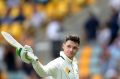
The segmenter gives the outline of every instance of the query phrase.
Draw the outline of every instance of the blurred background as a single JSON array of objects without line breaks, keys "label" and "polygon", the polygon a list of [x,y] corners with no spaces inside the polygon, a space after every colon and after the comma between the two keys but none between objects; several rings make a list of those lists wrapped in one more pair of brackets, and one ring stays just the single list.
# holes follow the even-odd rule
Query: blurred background
[{"label": "blurred background", "polygon": [[[77,54],[76,56],[78,60],[79,70],[80,79],[120,79],[120,0],[0,0],[0,31],[4,31],[8,32],[18,41],[23,45],[29,45],[33,48],[35,55],[39,56],[39,61],[45,65],[46,64],[50,61],[59,56],[59,51],[61,50],[61,46],[62,42],[63,41],[65,36],[69,34],[75,34],[79,35],[81,40],[80,49]],[[11,47],[4,39],[0,33],[0,79],[50,79],[49,77],[43,78],[40,77],[36,74],[31,65],[23,63],[17,55],[16,57],[15,48]]]}]

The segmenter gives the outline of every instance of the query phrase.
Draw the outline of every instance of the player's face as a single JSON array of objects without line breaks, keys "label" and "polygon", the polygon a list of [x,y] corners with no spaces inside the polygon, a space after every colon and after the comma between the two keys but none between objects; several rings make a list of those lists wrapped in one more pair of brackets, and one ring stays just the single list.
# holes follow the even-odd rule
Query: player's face
[{"label": "player's face", "polygon": [[70,40],[69,40],[64,43],[63,44],[63,50],[65,54],[68,58],[73,59],[73,58],[77,52],[79,48],[79,45],[76,43]]}]

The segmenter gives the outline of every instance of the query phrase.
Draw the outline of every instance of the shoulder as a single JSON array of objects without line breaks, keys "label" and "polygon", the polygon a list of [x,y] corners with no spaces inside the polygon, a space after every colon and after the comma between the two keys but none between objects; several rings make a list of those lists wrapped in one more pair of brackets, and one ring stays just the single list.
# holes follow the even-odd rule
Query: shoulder
[{"label": "shoulder", "polygon": [[63,58],[59,57],[55,59],[48,63],[54,63],[59,64],[64,61],[61,59]]},{"label": "shoulder", "polygon": [[47,65],[57,66],[57,68],[59,64],[59,66],[64,62],[63,59],[60,57],[57,58],[49,62]]}]

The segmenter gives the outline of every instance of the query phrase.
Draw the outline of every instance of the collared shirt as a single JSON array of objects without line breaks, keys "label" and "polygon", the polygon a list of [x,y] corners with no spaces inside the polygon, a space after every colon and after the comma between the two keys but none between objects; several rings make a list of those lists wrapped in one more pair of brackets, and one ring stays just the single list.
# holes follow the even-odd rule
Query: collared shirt
[{"label": "collared shirt", "polygon": [[32,63],[33,67],[38,74],[39,76],[44,77],[51,76],[51,79],[79,79],[78,69],[78,65],[76,60],[75,59],[74,57],[73,60],[69,59],[64,53],[62,50],[60,53],[60,57],[57,58],[47,64],[48,65],[43,66],[39,61],[35,61]]}]

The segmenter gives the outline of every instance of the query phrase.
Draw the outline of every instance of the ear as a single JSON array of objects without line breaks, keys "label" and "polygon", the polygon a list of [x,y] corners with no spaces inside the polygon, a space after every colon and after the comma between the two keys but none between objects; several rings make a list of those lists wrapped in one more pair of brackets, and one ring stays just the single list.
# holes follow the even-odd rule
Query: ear
[{"label": "ear", "polygon": [[62,47],[63,51],[64,50],[64,46],[65,44],[63,42]]}]

